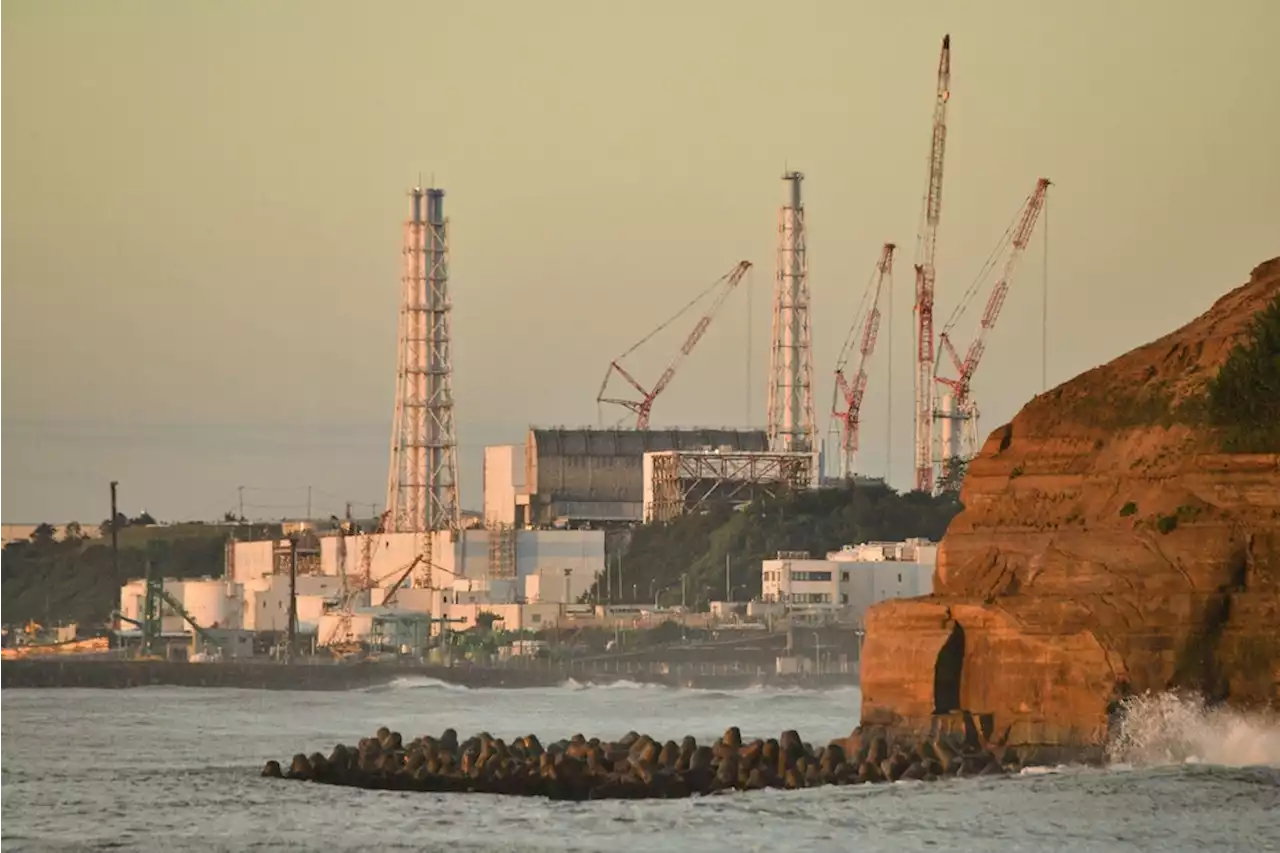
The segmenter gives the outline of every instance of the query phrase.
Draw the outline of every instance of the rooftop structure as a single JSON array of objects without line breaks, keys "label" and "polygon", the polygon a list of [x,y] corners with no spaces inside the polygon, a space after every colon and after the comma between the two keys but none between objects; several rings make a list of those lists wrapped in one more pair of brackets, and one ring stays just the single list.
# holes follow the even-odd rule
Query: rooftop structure
[{"label": "rooftop structure", "polygon": [[644,458],[646,453],[679,450],[721,449],[736,452],[759,452],[767,450],[765,431],[729,429],[682,429],[654,430],[534,428],[529,431],[524,452],[525,469],[524,490],[527,512],[520,520],[531,526],[634,523],[643,521],[645,494]]}]

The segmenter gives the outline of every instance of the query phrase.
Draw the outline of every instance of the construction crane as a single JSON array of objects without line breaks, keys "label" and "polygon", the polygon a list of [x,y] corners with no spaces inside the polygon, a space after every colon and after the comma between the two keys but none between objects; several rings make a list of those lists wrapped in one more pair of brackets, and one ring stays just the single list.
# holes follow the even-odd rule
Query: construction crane
[{"label": "construction crane", "polygon": [[[636,415],[636,430],[648,429],[653,402],[668,386],[681,363],[692,351],[702,337],[716,314],[730,293],[735,289],[752,265],[745,260],[738,263],[735,268],[703,291],[672,316],[612,361],[604,377],[597,399],[598,406],[607,403],[624,407]],[[651,389],[646,389],[619,363],[624,359],[676,320],[713,291],[717,292],[709,309],[699,320],[679,351]],[[615,372],[625,379],[640,395],[640,400],[605,397],[610,379]]]},{"label": "construction crane", "polygon": [[[956,371],[954,379],[935,374],[936,382],[949,390],[949,398],[935,415],[942,422],[944,439],[942,449],[943,475],[953,460],[970,458],[977,451],[977,409],[971,398],[971,383],[986,347],[987,337],[997,321],[1008,292],[1014,272],[1032,234],[1045,203],[1047,190],[1051,183],[1048,179],[1040,178],[1003,237],[947,322],[939,336],[939,347],[947,353]],[[952,342],[952,330],[1002,257],[1004,261],[1003,269],[992,287],[976,334],[962,359]],[[958,447],[956,426],[964,425],[964,450]]]},{"label": "construction crane", "polygon": [[424,574],[429,580],[420,588],[434,589],[434,583],[431,579],[435,569],[455,577],[456,573],[444,567],[431,563],[426,554],[418,554],[408,565],[367,581],[357,588],[350,589],[341,596],[337,605],[329,612],[338,614],[339,620],[327,639],[319,643],[344,656],[353,652],[360,646],[353,636],[352,624],[353,610],[357,599],[361,594],[374,588],[390,578],[396,578],[387,591],[382,602],[383,608],[393,604],[399,591],[403,588],[415,569],[421,565],[426,568]]},{"label": "construction crane", "polygon": [[[868,380],[867,368],[876,345],[881,316],[879,308],[880,298],[887,280],[891,283],[893,254],[896,247],[894,243],[885,243],[871,281],[865,291],[861,308],[840,352],[835,373],[837,401],[832,414],[841,426],[840,476],[847,479],[854,475],[859,444],[860,410]],[[861,333],[858,345],[858,358],[852,381],[846,378],[845,372],[859,329]]]},{"label": "construction crane", "polygon": [[917,246],[915,311],[917,316],[917,343],[915,389],[915,488],[926,493],[934,493],[933,450],[933,393],[935,369],[935,347],[933,323],[937,229],[940,218],[946,134],[947,107],[950,93],[950,34],[943,37],[938,69],[928,179]]}]

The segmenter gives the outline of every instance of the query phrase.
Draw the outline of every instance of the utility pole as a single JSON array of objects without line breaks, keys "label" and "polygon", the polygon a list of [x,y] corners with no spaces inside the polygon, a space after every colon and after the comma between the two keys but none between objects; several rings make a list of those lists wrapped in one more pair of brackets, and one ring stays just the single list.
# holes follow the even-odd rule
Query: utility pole
[{"label": "utility pole", "polygon": [[292,663],[296,648],[297,618],[297,589],[296,591],[298,538],[296,534],[289,536],[290,542],[290,596],[288,620],[288,646],[286,652],[286,659],[288,663]]},{"label": "utility pole", "polygon": [[145,564],[144,587],[144,600],[142,620],[142,655],[147,656],[151,655],[154,644],[155,627],[157,619],[156,606],[157,602],[153,587],[152,566],[152,561],[148,558]]},{"label": "utility pole", "polygon": [[117,495],[118,481],[112,480],[110,484],[110,498],[111,508],[110,523],[113,573],[115,577],[119,579],[118,541],[117,506]]},{"label": "utility pole", "polygon": [[731,585],[730,568],[730,555],[726,552],[725,561],[725,578],[726,602],[732,602],[733,590]]},{"label": "utility pole", "polygon": [[681,607],[685,608],[687,604],[687,573],[681,574]]},{"label": "utility pole", "polygon": [[242,520],[245,518],[244,513],[244,485],[237,486],[238,494],[238,511],[239,519]]},{"label": "utility pole", "polygon": [[310,521],[312,517],[312,486],[308,485],[307,488],[307,505],[306,520]]}]

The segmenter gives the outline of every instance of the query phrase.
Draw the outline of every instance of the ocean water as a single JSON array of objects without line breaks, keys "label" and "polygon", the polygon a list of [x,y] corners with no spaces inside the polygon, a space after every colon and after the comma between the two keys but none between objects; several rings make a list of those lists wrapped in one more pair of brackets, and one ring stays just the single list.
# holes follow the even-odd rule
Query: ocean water
[{"label": "ocean water", "polygon": [[1270,721],[1207,710],[1164,696],[1135,705],[1110,769],[1043,768],[1006,778],[742,793],[684,800],[569,803],[489,796],[375,792],[259,778],[264,761],[351,743],[384,724],[409,737],[455,727],[462,737],[484,729],[505,739],[532,732],[545,740],[581,733],[613,739],[633,729],[664,738],[715,738],[729,725],[739,725],[744,736],[774,736],[789,727],[815,742],[849,734],[858,713],[858,690],[688,690],[630,685],[514,690],[474,690],[409,678],[384,687],[345,692],[305,693],[160,687],[125,690],[9,690],[3,691],[0,846],[3,850],[296,851],[430,850],[449,851],[895,851],[1280,851],[1280,730]]}]

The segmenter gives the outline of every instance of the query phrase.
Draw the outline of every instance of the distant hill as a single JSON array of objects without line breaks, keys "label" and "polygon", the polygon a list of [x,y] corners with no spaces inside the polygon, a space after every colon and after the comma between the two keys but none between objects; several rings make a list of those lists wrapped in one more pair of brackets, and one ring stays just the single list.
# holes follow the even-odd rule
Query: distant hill
[{"label": "distant hill", "polygon": [[148,558],[152,561],[154,571],[165,577],[217,577],[223,574],[225,542],[233,530],[243,537],[279,535],[279,525],[217,525],[187,523],[170,525],[133,525],[119,529],[119,570],[113,570],[109,536],[90,539],[65,539],[46,534],[61,532],[52,527],[25,540],[8,543],[0,556],[0,598],[5,624],[20,624],[32,619],[44,625],[75,621],[86,626],[102,624],[119,604],[121,586],[129,580],[144,576]]},{"label": "distant hill", "polygon": [[[961,507],[953,495],[934,497],[918,492],[901,494],[882,484],[816,489],[785,498],[758,501],[739,511],[725,509],[685,516],[665,525],[647,525],[636,529],[623,555],[621,592],[617,588],[617,568],[613,565],[613,600],[652,601],[656,592],[662,603],[679,604],[681,596],[681,574],[688,573],[687,602],[690,607],[725,598],[725,560],[728,555],[735,601],[761,595],[761,560],[773,558],[779,550],[808,551],[818,558],[845,545],[874,540],[897,541],[916,536],[938,541]],[[592,593],[593,600],[604,594],[608,584],[602,579]]]}]

